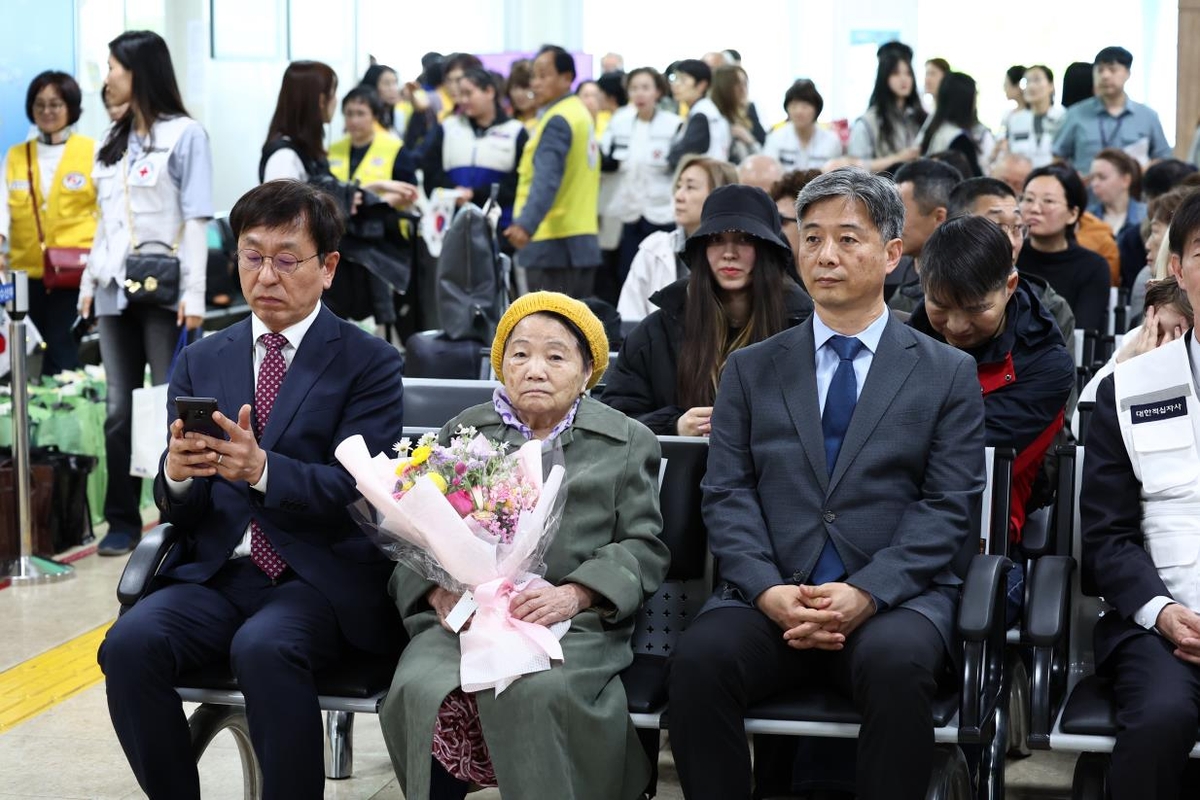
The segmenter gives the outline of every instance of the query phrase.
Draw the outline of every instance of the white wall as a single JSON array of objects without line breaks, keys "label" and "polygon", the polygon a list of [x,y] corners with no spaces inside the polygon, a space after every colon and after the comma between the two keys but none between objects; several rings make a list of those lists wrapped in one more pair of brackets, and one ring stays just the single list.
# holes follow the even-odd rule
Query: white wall
[{"label": "white wall", "polygon": [[[215,205],[222,212],[256,182],[259,155],[284,69],[290,59],[311,58],[327,61],[338,73],[340,94],[358,81],[371,55],[397,69],[403,81],[416,78],[424,51],[494,52],[527,49],[552,41],[597,57],[610,50],[624,54],[627,68],[649,64],[661,69],[673,60],[731,47],[742,51],[753,97],[765,125],[783,119],[782,94],[796,77],[811,77],[826,99],[823,119],[854,118],[865,108],[874,79],[874,33],[895,31],[916,50],[918,82],[926,59],[939,55],[978,80],[981,120],[995,128],[1006,106],[1001,90],[1004,70],[1012,63],[1047,63],[1059,76],[1069,61],[1088,61],[1103,45],[1123,43],[1136,56],[1128,93],[1158,110],[1169,140],[1174,132],[1176,0],[1075,0],[965,9],[959,0],[750,0],[714,8],[633,0],[590,2],[555,0],[344,0],[215,0],[232,9],[225,33],[262,46],[241,58],[211,58],[212,0],[76,0],[79,78],[85,97],[82,130],[99,137],[107,123],[98,96],[106,70],[107,42],[125,29],[145,27],[160,31],[169,43],[187,106],[209,131],[215,155]],[[340,115],[330,127],[330,137],[341,136]]]}]

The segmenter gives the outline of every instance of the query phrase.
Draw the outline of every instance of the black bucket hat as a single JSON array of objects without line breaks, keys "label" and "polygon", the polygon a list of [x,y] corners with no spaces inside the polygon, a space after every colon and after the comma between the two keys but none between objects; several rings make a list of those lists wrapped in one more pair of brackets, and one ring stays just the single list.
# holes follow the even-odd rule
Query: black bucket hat
[{"label": "black bucket hat", "polygon": [[786,254],[788,263],[792,263],[792,250],[783,235],[780,215],[776,205],[765,191],[757,187],[735,184],[718,187],[706,199],[703,206],[700,227],[687,239],[685,251],[689,264],[698,248],[704,248],[710,236],[728,231],[737,231],[754,237],[779,248]]}]

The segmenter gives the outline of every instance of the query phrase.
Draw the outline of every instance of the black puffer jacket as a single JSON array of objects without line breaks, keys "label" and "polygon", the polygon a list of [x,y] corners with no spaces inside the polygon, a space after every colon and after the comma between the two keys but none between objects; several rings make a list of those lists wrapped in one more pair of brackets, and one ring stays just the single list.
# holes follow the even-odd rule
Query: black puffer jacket
[{"label": "black puffer jacket", "polygon": [[[683,338],[684,316],[688,278],[683,278],[663,288],[650,297],[650,301],[659,308],[640,323],[626,338],[615,363],[605,375],[606,387],[600,401],[640,421],[658,435],[676,435],[678,418],[687,410],[677,405],[676,386],[678,356]],[[806,321],[813,311],[813,304],[806,292],[794,281],[785,281],[786,327],[792,327]]]}]

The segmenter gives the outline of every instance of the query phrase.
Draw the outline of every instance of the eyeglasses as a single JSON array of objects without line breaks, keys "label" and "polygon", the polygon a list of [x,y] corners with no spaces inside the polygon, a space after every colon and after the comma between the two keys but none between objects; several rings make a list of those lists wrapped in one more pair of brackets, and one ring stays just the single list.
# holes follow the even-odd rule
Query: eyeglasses
[{"label": "eyeglasses", "polygon": [[46,113],[44,112],[57,113],[63,111],[66,107],[66,103],[59,101],[52,101],[47,103],[35,102],[32,107],[35,113]]},{"label": "eyeglasses", "polygon": [[1049,210],[1061,207],[1064,203],[1055,199],[1047,198],[1040,199],[1029,195],[1025,195],[1019,200],[1020,205],[1027,206],[1038,205],[1044,209]]},{"label": "eyeglasses", "polygon": [[237,252],[238,264],[239,268],[251,271],[257,271],[263,266],[265,261],[271,261],[274,270],[281,274],[291,274],[303,263],[319,256],[319,253],[315,253],[311,256],[301,259],[290,253],[278,253],[274,256],[265,256],[257,251],[250,249],[242,249]]},{"label": "eyeglasses", "polygon": [[1017,238],[1024,239],[1028,231],[1028,226],[1023,224],[1008,225],[1008,224],[997,223],[1002,231],[1011,238]]}]

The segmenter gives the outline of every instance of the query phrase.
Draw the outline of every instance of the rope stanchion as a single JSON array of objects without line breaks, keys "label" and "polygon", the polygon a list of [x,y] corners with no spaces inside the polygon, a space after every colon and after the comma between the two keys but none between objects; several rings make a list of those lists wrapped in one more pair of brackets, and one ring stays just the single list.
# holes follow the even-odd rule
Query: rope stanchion
[{"label": "rope stanchion", "polygon": [[75,576],[73,567],[33,555],[31,508],[31,479],[29,419],[28,408],[26,318],[28,311],[28,278],[24,271],[10,272],[8,281],[0,285],[0,302],[6,303],[10,319],[9,341],[13,437],[13,461],[15,466],[14,495],[18,529],[20,533],[20,554],[11,571],[12,586],[18,586],[56,582]]}]

